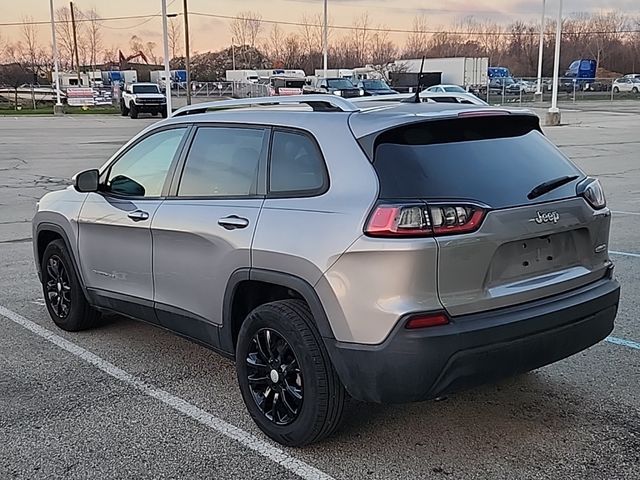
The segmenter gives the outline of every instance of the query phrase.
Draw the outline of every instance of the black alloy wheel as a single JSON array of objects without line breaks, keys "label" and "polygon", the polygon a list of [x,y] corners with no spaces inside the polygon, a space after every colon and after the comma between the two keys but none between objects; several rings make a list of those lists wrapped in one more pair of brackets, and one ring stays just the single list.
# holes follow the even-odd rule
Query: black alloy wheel
[{"label": "black alloy wheel", "polygon": [[52,255],[47,259],[45,278],[45,289],[48,302],[56,316],[61,319],[66,319],[70,312],[72,303],[71,298],[71,292],[72,290],[69,275],[60,257],[56,255]]},{"label": "black alloy wheel", "polygon": [[308,305],[302,299],[285,299],[259,305],[246,316],[237,334],[236,357],[236,368],[239,387],[249,414],[263,432],[277,442],[287,446],[303,446],[320,440],[332,434],[340,424],[345,410],[346,392],[332,364],[322,338],[315,325],[315,321]]},{"label": "black alloy wheel", "polygon": [[88,303],[83,291],[81,282],[75,269],[73,261],[62,239],[57,239],[50,242],[44,250],[40,269],[42,280],[43,293],[47,309],[51,318],[57,326],[67,331],[77,331],[94,327],[100,318],[100,313]]},{"label": "black alloy wheel", "polygon": [[277,425],[282,426],[292,423],[297,417],[301,409],[303,400],[303,382],[302,373],[294,352],[283,336],[273,329],[264,328],[254,333],[246,359],[247,371],[247,378],[252,396],[256,404],[265,417]]}]

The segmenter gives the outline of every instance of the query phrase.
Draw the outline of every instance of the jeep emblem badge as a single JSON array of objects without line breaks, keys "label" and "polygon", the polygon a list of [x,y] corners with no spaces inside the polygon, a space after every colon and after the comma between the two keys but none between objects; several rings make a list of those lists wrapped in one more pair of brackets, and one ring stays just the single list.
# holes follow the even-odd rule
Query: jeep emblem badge
[{"label": "jeep emblem badge", "polygon": [[560,214],[556,211],[544,212],[538,211],[536,217],[529,220],[538,224],[550,223],[554,223],[554,224],[558,222],[560,218]]}]

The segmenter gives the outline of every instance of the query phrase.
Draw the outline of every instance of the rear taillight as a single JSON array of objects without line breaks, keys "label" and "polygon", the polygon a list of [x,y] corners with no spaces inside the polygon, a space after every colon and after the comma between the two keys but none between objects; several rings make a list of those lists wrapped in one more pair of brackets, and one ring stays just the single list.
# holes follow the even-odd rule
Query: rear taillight
[{"label": "rear taillight", "polygon": [[590,177],[589,177],[581,181],[577,186],[577,193],[585,198],[592,207],[597,210],[602,209],[606,207],[606,200],[603,188],[598,180]]},{"label": "rear taillight", "polygon": [[481,224],[486,212],[483,208],[474,205],[462,204],[427,205],[423,204],[395,205],[380,204],[374,210],[370,217],[365,230],[366,235],[377,237],[417,237],[469,233],[478,229]]}]

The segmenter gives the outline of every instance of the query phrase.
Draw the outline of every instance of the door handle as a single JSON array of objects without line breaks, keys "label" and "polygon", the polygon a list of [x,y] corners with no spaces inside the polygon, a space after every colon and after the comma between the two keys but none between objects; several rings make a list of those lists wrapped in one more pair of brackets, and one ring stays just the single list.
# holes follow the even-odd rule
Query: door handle
[{"label": "door handle", "polygon": [[249,224],[249,220],[245,218],[239,217],[235,215],[230,215],[230,216],[222,218],[218,220],[218,225],[219,225],[228,230],[241,229],[246,228]]},{"label": "door handle", "polygon": [[131,219],[136,222],[140,221],[149,220],[149,213],[141,210],[136,210],[134,211],[129,213],[128,216]]}]

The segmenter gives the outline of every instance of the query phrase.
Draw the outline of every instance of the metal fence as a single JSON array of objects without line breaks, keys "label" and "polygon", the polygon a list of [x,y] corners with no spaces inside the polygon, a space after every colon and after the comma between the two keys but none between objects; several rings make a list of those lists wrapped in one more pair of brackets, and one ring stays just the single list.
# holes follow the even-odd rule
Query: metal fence
[{"label": "metal fence", "polygon": [[[200,97],[207,98],[223,97],[240,98],[261,97],[270,95],[269,85],[258,83],[230,82],[194,82],[191,82],[191,96],[196,98]],[[172,96],[181,97],[185,97],[187,88],[186,83],[179,83],[172,86]]]},{"label": "metal fence", "polygon": [[[0,84],[0,108],[9,109],[29,109],[50,108],[55,101],[55,90],[49,85],[25,85],[16,88],[9,86],[4,87]],[[234,82],[191,82],[191,95],[194,99],[202,101],[209,99],[224,98],[243,98],[269,96],[270,92],[269,86],[265,84]],[[92,98],[85,99],[83,106],[88,108],[97,107],[119,106],[120,93],[117,86],[109,86],[105,87],[92,87]],[[172,97],[181,98],[186,97],[186,83],[172,85]],[[63,89],[61,95],[63,102],[67,102],[67,91]]]},{"label": "metal fence", "polygon": [[[595,100],[608,101],[640,99],[640,84],[633,81],[628,82],[622,79],[608,78],[585,79],[559,78],[558,101],[566,103],[582,103]],[[502,79],[500,81],[490,80],[486,87],[482,88],[475,92],[479,96],[491,104],[522,103],[551,103],[553,82],[552,78],[543,78],[539,90],[537,78],[518,78],[512,82]]]}]

